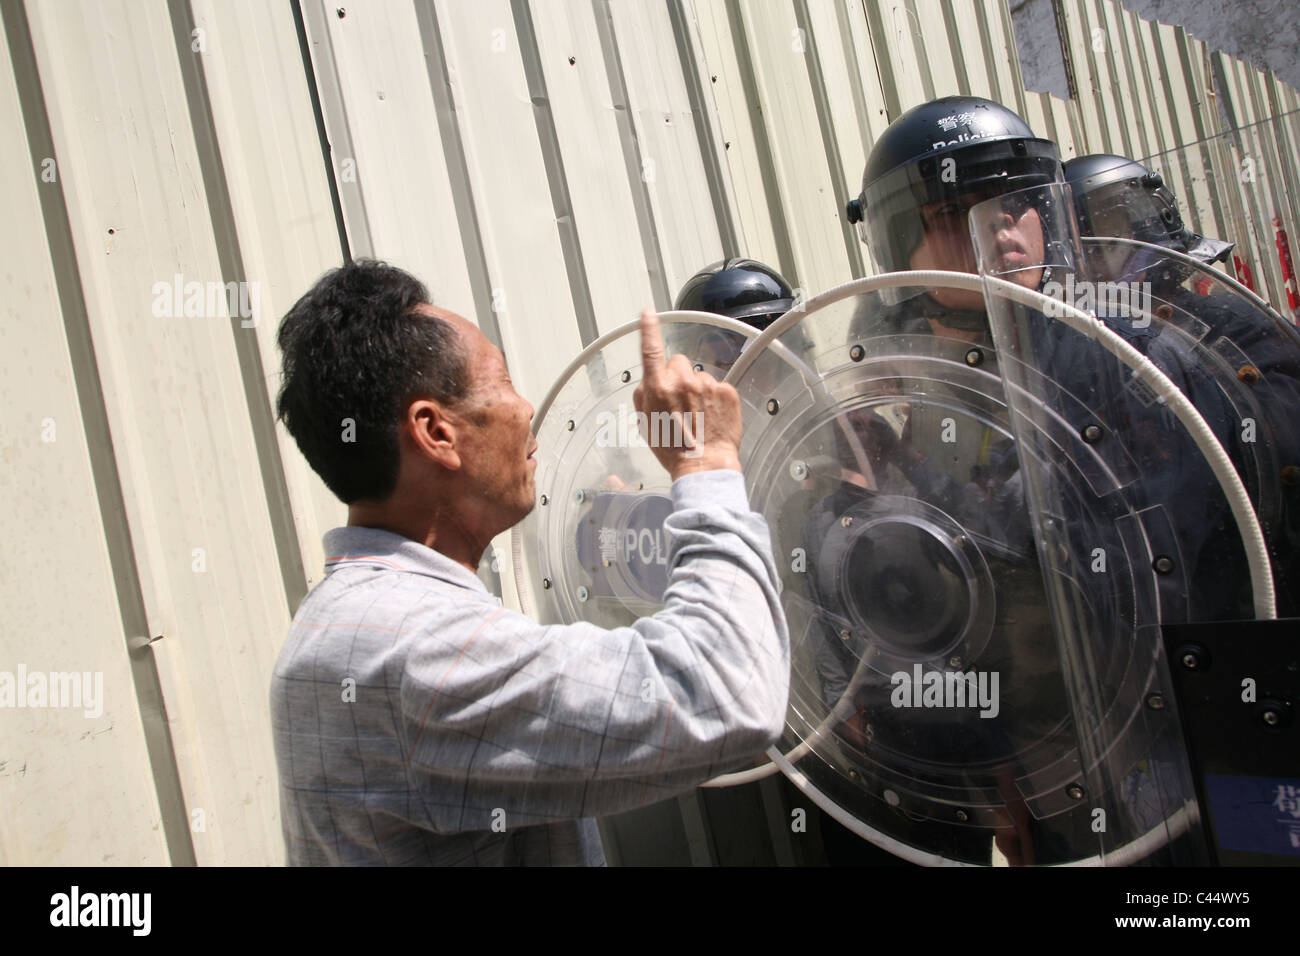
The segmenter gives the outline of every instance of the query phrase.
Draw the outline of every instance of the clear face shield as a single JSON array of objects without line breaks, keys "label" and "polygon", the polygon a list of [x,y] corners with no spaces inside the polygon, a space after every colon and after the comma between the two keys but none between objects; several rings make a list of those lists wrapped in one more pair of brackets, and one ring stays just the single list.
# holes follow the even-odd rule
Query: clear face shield
[{"label": "clear face shield", "polygon": [[[1076,211],[1081,218],[1080,233],[1098,238],[1083,248],[1089,272],[1099,281],[1126,282],[1155,277],[1147,274],[1165,258],[1162,249],[1170,244],[1169,235],[1179,221],[1172,195],[1165,189],[1147,184],[1150,176],[1140,165],[1133,164],[1132,174],[1121,179],[1083,192],[1075,188]],[[1135,246],[1114,239],[1152,243],[1154,249],[1147,245]]]},{"label": "clear face shield", "polygon": [[[866,220],[855,223],[859,237],[870,250],[878,271],[941,271],[979,274],[968,220],[972,209],[1006,189],[994,184],[982,184],[952,196],[917,205],[912,192],[896,192],[879,201],[884,209],[875,213],[871,221],[890,223],[888,228],[873,227]],[[1042,270],[1062,263],[1062,252],[1052,244],[1051,231],[1039,220],[1043,212],[1030,204],[1022,189],[1008,194],[1013,197],[1006,208],[1014,213],[1013,225],[1006,237],[1009,253]],[[923,293],[942,309],[984,312],[983,294],[955,287],[933,287]],[[892,304],[917,293],[917,289],[881,289],[880,298]],[[1014,209],[1015,203],[1027,203]]]}]

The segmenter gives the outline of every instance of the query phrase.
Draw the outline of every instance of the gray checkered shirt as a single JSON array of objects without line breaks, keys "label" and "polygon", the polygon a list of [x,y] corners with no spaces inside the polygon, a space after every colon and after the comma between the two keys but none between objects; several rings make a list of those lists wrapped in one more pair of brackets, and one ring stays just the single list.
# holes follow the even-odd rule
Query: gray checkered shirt
[{"label": "gray checkered shirt", "polygon": [[288,862],[292,864],[604,865],[594,817],[625,811],[676,795],[761,754],[782,732],[789,688],[789,639],[779,599],[767,524],[748,507],[742,475],[732,470],[686,475],[673,484],[674,513],[668,518],[670,579],[662,612],[610,631],[588,623],[546,627],[505,608],[467,568],[412,540],[385,531],[356,527],[334,529],[324,536],[327,576],[305,597],[273,671],[271,706]]}]

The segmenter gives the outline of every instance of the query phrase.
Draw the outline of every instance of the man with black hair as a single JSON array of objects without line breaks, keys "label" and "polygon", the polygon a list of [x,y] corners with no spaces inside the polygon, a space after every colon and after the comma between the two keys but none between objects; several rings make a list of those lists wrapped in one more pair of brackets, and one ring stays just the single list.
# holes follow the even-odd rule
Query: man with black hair
[{"label": "man with black hair", "polygon": [[291,864],[604,864],[593,818],[656,802],[748,761],[777,739],[783,727],[789,683],[789,647],[766,523],[749,509],[738,459],[741,423],[737,393],[676,356],[666,364],[656,315],[642,313],[643,379],[634,396],[641,412],[694,415],[704,427],[693,448],[653,448],[673,478],[668,587],[662,612],[613,631],[585,623],[547,627],[502,607],[474,574],[490,540],[522,518],[534,505],[532,406],[513,389],[503,355],[466,319],[432,305],[418,280],[384,263],[356,261],[325,275],[287,314],[278,333],[285,364],[278,412],[309,462],[348,507],[348,525],[325,534],[326,577],[302,602],[274,670],[271,700],[287,855]]}]

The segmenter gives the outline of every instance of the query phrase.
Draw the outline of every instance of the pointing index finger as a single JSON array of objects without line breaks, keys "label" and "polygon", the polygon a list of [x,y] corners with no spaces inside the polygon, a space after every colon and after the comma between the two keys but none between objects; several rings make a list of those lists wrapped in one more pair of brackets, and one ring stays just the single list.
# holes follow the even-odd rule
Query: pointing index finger
[{"label": "pointing index finger", "polygon": [[643,309],[640,318],[640,326],[643,366],[643,381],[659,380],[665,366],[665,355],[658,316],[654,309]]}]

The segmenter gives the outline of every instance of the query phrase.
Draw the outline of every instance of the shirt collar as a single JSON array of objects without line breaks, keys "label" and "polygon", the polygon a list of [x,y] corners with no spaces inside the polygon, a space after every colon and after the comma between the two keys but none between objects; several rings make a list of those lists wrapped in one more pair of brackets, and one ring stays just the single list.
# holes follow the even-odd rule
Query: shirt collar
[{"label": "shirt collar", "polygon": [[487,588],[479,578],[465,567],[442,554],[415,541],[385,530],[353,526],[346,526],[330,530],[324,535],[325,569],[327,575],[343,567],[359,565],[398,570],[429,576],[463,588],[488,594]]}]

